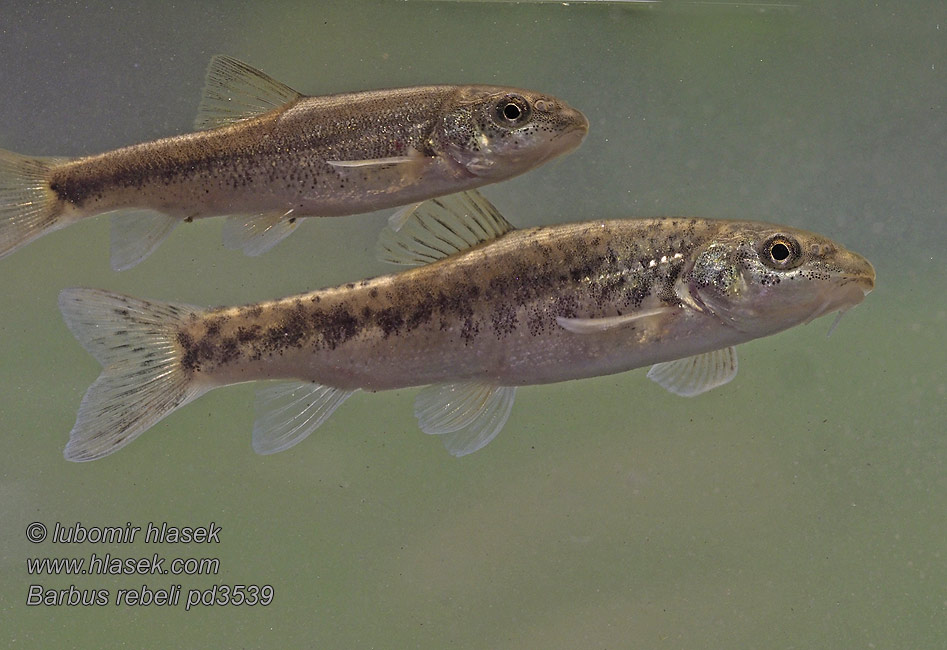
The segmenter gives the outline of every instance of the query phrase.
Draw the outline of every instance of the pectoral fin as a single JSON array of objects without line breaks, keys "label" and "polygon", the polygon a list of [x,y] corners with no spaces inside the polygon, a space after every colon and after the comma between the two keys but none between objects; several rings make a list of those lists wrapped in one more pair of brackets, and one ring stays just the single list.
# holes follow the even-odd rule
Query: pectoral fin
[{"label": "pectoral fin", "polygon": [[272,454],[290,448],[304,439],[325,421],[354,391],[338,389],[311,382],[293,382],[264,387],[257,392],[255,409],[257,414],[253,430],[253,449],[260,454]]},{"label": "pectoral fin", "polygon": [[326,160],[328,164],[336,168],[344,169],[355,168],[357,169],[374,168],[400,167],[406,169],[424,159],[419,156],[400,156],[374,159],[356,160]]},{"label": "pectoral fin", "polygon": [[223,231],[223,242],[226,247],[233,250],[242,249],[246,255],[253,256],[261,255],[281,241],[295,230],[298,225],[299,219],[293,216],[293,210],[286,211],[268,212],[250,215],[235,215],[227,217],[224,222]]},{"label": "pectoral fin", "polygon": [[180,219],[152,210],[119,211],[113,215],[110,222],[110,259],[112,269],[116,271],[126,270],[135,266],[152,253],[157,247],[170,233]]},{"label": "pectoral fin", "polygon": [[435,158],[426,156],[418,150],[410,149],[406,155],[371,159],[326,160],[327,164],[343,177],[352,174],[371,174],[373,178],[373,183],[392,191],[419,183]]},{"label": "pectoral fin", "polygon": [[444,444],[451,454],[458,457],[477,451],[490,442],[500,431],[509,417],[515,397],[516,388],[491,385],[477,382],[458,383],[430,386],[421,390],[416,399],[414,411],[422,431],[429,434],[444,435]]},{"label": "pectoral fin", "polygon": [[556,320],[559,325],[570,332],[578,334],[591,334],[626,326],[653,318],[667,315],[677,310],[673,307],[660,307],[652,309],[616,316],[596,318],[570,318],[557,316]]},{"label": "pectoral fin", "polygon": [[736,350],[733,346],[678,360],[656,364],[649,370],[647,377],[673,393],[687,397],[692,397],[727,383],[736,376],[738,367]]},{"label": "pectoral fin", "polygon": [[303,95],[254,68],[232,57],[217,55],[211,59],[206,75],[206,81],[194,128],[200,130],[215,128],[260,115],[299,100]]}]

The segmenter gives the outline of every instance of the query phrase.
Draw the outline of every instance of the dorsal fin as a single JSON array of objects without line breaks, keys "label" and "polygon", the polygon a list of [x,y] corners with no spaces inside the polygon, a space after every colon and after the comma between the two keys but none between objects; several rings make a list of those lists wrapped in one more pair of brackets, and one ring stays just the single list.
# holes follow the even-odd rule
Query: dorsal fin
[{"label": "dorsal fin", "polygon": [[390,225],[381,232],[376,247],[376,255],[380,260],[403,265],[419,265],[429,263],[497,238],[514,229],[489,201],[474,189],[464,192],[428,200],[418,205],[397,230]]},{"label": "dorsal fin", "polygon": [[207,69],[205,85],[195,122],[195,129],[201,130],[219,127],[262,114],[300,99],[303,95],[260,71],[232,57],[217,54],[211,60]]}]

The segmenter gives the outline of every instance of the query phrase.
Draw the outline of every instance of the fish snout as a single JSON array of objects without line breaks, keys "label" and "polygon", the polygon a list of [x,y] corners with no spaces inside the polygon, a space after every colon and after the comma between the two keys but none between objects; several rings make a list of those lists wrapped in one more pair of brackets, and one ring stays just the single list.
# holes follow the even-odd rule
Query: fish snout
[{"label": "fish snout", "polygon": [[873,290],[875,283],[875,270],[871,263],[864,257],[856,253],[850,251],[846,251],[840,264],[844,270],[844,277],[850,281],[855,283],[863,291],[863,295],[866,296]]}]

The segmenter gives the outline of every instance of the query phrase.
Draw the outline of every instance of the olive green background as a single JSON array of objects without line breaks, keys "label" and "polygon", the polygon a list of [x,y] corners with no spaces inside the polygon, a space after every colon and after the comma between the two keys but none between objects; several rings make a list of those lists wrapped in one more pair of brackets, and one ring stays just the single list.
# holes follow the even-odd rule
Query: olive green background
[{"label": "olive green background", "polygon": [[[426,83],[497,83],[556,93],[589,115],[591,134],[575,154],[485,192],[516,226],[630,216],[685,215],[770,220],[822,232],[868,257],[877,268],[877,289],[826,338],[830,318],[740,347],[740,375],[725,387],[691,400],[671,396],[644,377],[645,371],[521,390],[503,434],[477,454],[457,460],[415,426],[412,390],[354,396],[310,439],[285,453],[261,458],[250,450],[253,386],[217,390],[171,416],[119,453],[91,464],[67,464],[61,455],[81,397],[100,369],[66,330],[56,306],[58,290],[76,284],[204,305],[246,303],[388,272],[371,252],[388,213],[309,221],[273,251],[254,260],[221,247],[219,219],[181,227],[142,265],[119,275],[108,270],[108,218],[93,219],[39,240],[0,262],[0,643],[13,648],[162,647],[291,648],[936,648],[947,644],[947,269],[947,9],[942,1],[806,2],[785,3],[540,4],[399,2],[137,3],[7,3],[0,19],[0,147],[38,155],[80,155],[190,130],[208,59],[217,52],[236,56],[308,94]],[[26,607],[29,584],[53,588],[205,588],[215,584],[272,584],[276,599],[264,607]],[[29,544],[24,531],[32,523],[221,525],[219,546]],[[88,557],[92,552],[122,557],[219,557],[217,576],[28,576],[27,557]]]}]

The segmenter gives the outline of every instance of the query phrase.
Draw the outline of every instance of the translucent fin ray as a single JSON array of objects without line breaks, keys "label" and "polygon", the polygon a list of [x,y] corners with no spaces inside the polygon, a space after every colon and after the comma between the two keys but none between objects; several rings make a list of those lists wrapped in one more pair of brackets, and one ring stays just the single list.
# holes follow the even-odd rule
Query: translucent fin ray
[{"label": "translucent fin ray", "polygon": [[420,204],[409,214],[404,215],[400,229],[394,228],[391,223],[380,233],[376,248],[376,256],[383,261],[404,265],[420,265],[429,263],[495,239],[514,229],[492,204],[477,191],[473,190],[428,200]]},{"label": "translucent fin ray", "polygon": [[387,226],[389,229],[395,232],[399,231],[413,214],[424,202],[419,202],[407,205],[400,208],[389,216]]},{"label": "translucent fin ray", "polygon": [[569,331],[578,334],[587,334],[601,332],[628,325],[648,319],[673,313],[676,309],[672,307],[661,307],[617,316],[597,318],[570,318],[557,316],[556,321],[560,326]]},{"label": "translucent fin ray", "polygon": [[299,224],[299,219],[292,217],[293,210],[287,211],[268,212],[250,215],[236,215],[228,216],[224,222],[222,237],[225,247],[234,250],[242,250],[246,255],[257,256],[265,253],[292,233]]},{"label": "translucent fin ray", "polygon": [[729,382],[736,376],[738,368],[737,354],[733,346],[678,360],[656,364],[649,370],[647,377],[667,390],[675,394],[686,397],[695,396]]},{"label": "translucent fin ray", "polygon": [[147,257],[164,241],[179,222],[179,220],[166,214],[152,210],[119,211],[112,215],[110,223],[110,261],[112,269],[116,271],[126,270],[135,266]]},{"label": "translucent fin ray", "polygon": [[0,149],[0,259],[41,236],[69,225],[57,212],[56,194],[49,188],[47,177],[51,168],[68,160],[64,158],[28,157]]},{"label": "translucent fin ray", "polygon": [[430,386],[422,389],[416,398],[414,411],[422,431],[429,434],[444,435],[444,444],[451,454],[459,457],[475,452],[490,442],[504,426],[510,414],[514,402],[516,387],[498,386],[475,382],[466,382]]},{"label": "translucent fin ray", "polygon": [[362,168],[377,167],[402,166],[408,164],[415,164],[419,159],[415,156],[398,156],[392,157],[375,159],[355,160],[326,160],[328,165],[338,168]]},{"label": "translucent fin ray", "polygon": [[257,392],[255,409],[257,414],[253,430],[253,449],[260,454],[273,454],[292,447],[307,437],[326,420],[355,391],[338,389],[311,382],[290,382],[262,388]]},{"label": "translucent fin ray", "polygon": [[199,130],[215,128],[257,116],[300,99],[303,95],[249,65],[229,56],[217,55],[212,58],[207,69],[205,85],[194,126]]},{"label": "translucent fin ray", "polygon": [[184,372],[181,362],[181,349],[176,340],[180,325],[200,309],[188,305],[151,302],[103,291],[83,288],[71,288],[60,292],[59,306],[68,327],[85,349],[103,365],[102,372],[83,397],[64,455],[68,461],[88,461],[98,459],[120,449],[170,413],[209,390],[210,386],[197,384]]}]

